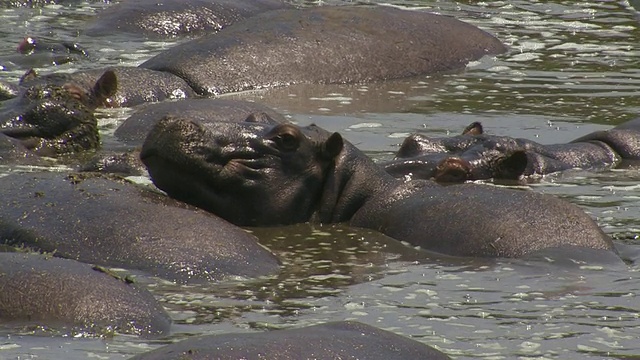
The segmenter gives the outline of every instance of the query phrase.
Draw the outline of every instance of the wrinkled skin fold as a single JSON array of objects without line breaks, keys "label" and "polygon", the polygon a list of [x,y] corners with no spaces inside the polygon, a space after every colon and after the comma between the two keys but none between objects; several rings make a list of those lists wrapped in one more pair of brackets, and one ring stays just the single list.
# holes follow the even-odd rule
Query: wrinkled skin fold
[{"label": "wrinkled skin fold", "polygon": [[313,221],[325,223],[346,222],[353,226],[372,228],[399,240],[450,255],[494,257],[520,257],[542,249],[571,246],[599,249],[614,250],[611,240],[579,207],[554,197],[533,192],[466,184],[443,187],[433,182],[419,180],[404,182],[391,177],[337,133],[328,133],[316,126],[300,127],[291,124],[225,123],[204,124],[175,117],[165,117],[153,128],[142,147],[141,157],[154,183],[172,197],[196,205],[239,225],[268,226]]}]

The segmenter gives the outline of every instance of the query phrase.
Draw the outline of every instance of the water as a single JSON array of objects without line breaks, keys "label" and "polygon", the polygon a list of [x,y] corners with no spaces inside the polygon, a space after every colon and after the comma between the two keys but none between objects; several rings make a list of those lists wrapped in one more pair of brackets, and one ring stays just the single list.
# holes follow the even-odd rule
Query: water
[{"label": "water", "polygon": [[[558,195],[584,208],[617,242],[630,265],[560,264],[545,261],[485,260],[456,260],[420,255],[411,248],[373,232],[336,226],[298,226],[253,231],[285,261],[282,273],[270,278],[188,287],[142,278],[171,314],[175,324],[170,338],[151,341],[120,335],[107,339],[30,336],[34,329],[0,331],[0,359],[122,359],[189,335],[252,331],[310,324],[332,320],[355,319],[409,336],[439,348],[457,359],[619,359],[640,358],[640,302],[637,295],[640,291],[637,237],[640,230],[640,168],[635,166],[602,172],[572,171],[547,177],[528,185],[532,190]],[[332,131],[338,131],[376,159],[388,159],[406,134],[417,131],[439,136],[457,134],[472,121],[481,121],[489,133],[530,138],[543,143],[565,142],[592,131],[605,129],[638,116],[640,107],[637,45],[640,41],[638,16],[624,1],[529,1],[390,1],[397,6],[417,7],[458,17],[495,34],[511,48],[510,53],[472,63],[464,73],[424,77],[378,84],[341,86],[298,86],[230,96],[264,102],[303,124],[314,122]],[[34,62],[41,73],[122,64],[135,66],[176,41],[145,42],[119,37],[90,38],[77,34],[83,23],[108,3],[89,2],[71,6],[48,6],[37,9],[0,9],[0,66],[0,79],[16,81],[26,69],[23,59],[11,62],[17,43],[26,35],[77,41],[89,50],[90,58],[58,66]],[[111,130],[131,112],[127,109],[100,111],[105,143],[112,142]]]}]

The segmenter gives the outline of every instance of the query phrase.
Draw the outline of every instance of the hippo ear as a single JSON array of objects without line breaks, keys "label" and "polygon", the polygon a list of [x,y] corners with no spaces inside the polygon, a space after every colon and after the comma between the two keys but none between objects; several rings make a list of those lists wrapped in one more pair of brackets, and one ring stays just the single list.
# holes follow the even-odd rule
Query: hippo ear
[{"label": "hippo ear", "polygon": [[324,159],[328,160],[332,160],[336,158],[341,152],[344,146],[343,138],[338,132],[334,132],[326,141],[322,143],[321,150],[321,155]]},{"label": "hippo ear", "polygon": [[473,122],[463,130],[462,135],[482,135],[483,133],[483,127],[480,122]]},{"label": "hippo ear", "polygon": [[117,78],[113,70],[106,70],[103,74],[96,82],[92,90],[92,94],[98,103],[104,103],[106,99],[112,96],[116,93],[117,89]]},{"label": "hippo ear", "polygon": [[33,69],[29,69],[23,74],[19,80],[19,84],[23,84],[23,83],[31,81],[37,78],[37,72]]},{"label": "hippo ear", "polygon": [[469,162],[458,157],[450,157],[443,160],[437,165],[434,176],[435,181],[443,183],[460,183],[469,179],[471,172],[471,166]]},{"label": "hippo ear", "polygon": [[526,152],[522,150],[517,150],[507,156],[498,163],[496,167],[496,173],[494,177],[506,179],[517,179],[524,174],[528,164],[528,157]]}]

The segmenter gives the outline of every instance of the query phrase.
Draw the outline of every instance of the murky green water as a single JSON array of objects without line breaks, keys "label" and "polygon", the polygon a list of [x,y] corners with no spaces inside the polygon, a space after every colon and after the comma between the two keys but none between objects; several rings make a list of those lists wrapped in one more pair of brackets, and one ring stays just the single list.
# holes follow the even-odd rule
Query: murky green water
[{"label": "murky green water", "polygon": [[[121,359],[191,334],[243,332],[345,319],[355,319],[409,336],[439,348],[458,359],[565,359],[640,358],[640,278],[638,265],[608,266],[553,264],[544,262],[452,260],[420,257],[412,249],[373,232],[335,226],[301,226],[255,230],[261,241],[281,256],[285,264],[282,273],[271,278],[213,284],[208,287],[187,287],[149,280],[151,289],[170,311],[175,323],[172,337],[151,342],[128,336],[100,339],[34,337],[5,331],[0,334],[0,359]],[[481,121],[490,133],[531,138],[543,143],[564,142],[598,129],[606,129],[640,114],[640,75],[638,69],[640,35],[637,14],[624,1],[530,1],[390,1],[398,5],[417,7],[452,15],[488,30],[510,46],[510,53],[470,64],[466,72],[362,86],[301,86],[241,94],[241,98],[256,99],[280,110],[301,123],[314,122],[330,130],[338,131],[377,159],[389,158],[403,137],[416,130],[435,135],[457,134],[470,122]],[[26,69],[22,58],[12,63],[16,45],[26,34],[81,42],[90,51],[90,58],[69,64],[40,66],[40,72],[62,71],[119,64],[136,65],[174,42],[141,42],[124,38],[88,38],[77,34],[84,22],[107,3],[94,2],[73,6],[49,6],[39,9],[0,9],[0,79],[16,80]],[[633,260],[640,258],[635,238],[640,232],[640,169],[632,167],[598,173],[575,171],[547,177],[529,186],[535,191],[556,194],[584,207],[609,234],[624,244],[623,254]],[[127,109],[101,112],[106,143],[111,129],[129,113]]]}]

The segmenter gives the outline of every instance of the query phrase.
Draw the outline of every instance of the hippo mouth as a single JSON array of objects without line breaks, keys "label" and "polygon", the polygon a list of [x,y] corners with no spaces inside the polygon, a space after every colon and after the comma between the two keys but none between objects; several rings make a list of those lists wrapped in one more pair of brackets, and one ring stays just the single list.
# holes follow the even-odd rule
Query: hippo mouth
[{"label": "hippo mouth", "polygon": [[264,178],[263,170],[270,167],[263,159],[250,159],[234,158],[227,161],[222,167],[218,174],[220,179],[240,177],[247,180],[254,180],[256,181]]}]

